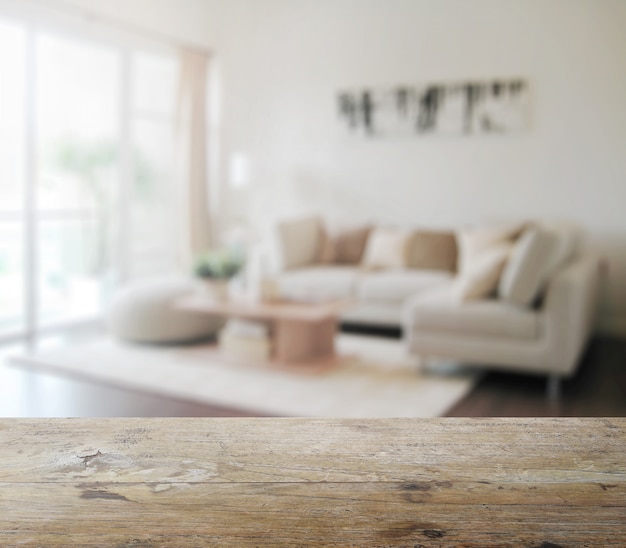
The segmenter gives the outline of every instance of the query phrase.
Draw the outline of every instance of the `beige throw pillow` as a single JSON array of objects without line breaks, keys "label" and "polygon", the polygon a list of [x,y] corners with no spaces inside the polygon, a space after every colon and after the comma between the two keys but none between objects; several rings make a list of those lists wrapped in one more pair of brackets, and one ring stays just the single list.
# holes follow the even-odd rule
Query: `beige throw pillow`
[{"label": "beige throw pillow", "polygon": [[359,264],[362,259],[368,237],[372,229],[370,225],[362,225],[358,226],[339,228],[323,228],[317,252],[317,261],[326,264],[332,263],[343,264]]},{"label": "beige throw pillow", "polygon": [[489,297],[495,293],[502,273],[512,248],[512,243],[501,243],[492,247],[483,250],[467,260],[463,271],[456,280],[454,288],[454,294],[457,300],[462,302],[480,299]]},{"label": "beige throw pillow", "polygon": [[378,268],[401,268],[406,267],[409,238],[409,233],[403,230],[388,228],[376,228],[369,234],[363,258],[361,263],[364,267],[373,269]]},{"label": "beige throw pillow", "polygon": [[319,235],[317,255],[317,262],[323,264],[332,264],[335,260],[335,248],[334,243],[326,227],[322,223],[319,228]]},{"label": "beige throw pillow", "polygon": [[408,247],[407,267],[416,269],[439,270],[455,272],[457,267],[457,243],[455,234],[451,231],[441,231],[417,230],[410,235]]}]

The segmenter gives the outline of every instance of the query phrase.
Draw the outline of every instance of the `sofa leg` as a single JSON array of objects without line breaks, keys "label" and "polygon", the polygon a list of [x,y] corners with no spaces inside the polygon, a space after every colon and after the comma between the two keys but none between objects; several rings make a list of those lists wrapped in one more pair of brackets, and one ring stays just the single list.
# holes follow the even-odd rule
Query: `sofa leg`
[{"label": "sofa leg", "polygon": [[546,389],[547,387],[547,399],[554,402],[559,400],[561,395],[561,382],[562,380],[560,376],[556,374],[548,375]]}]

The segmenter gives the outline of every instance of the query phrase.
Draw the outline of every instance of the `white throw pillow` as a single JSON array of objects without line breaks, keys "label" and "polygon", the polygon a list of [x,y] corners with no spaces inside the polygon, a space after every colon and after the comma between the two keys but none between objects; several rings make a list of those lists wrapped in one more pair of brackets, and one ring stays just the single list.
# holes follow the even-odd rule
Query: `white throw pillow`
[{"label": "white throw pillow", "polygon": [[463,302],[490,297],[497,289],[501,274],[504,268],[512,249],[512,243],[505,242],[488,248],[472,256],[467,258],[463,271],[456,280],[453,291],[456,300]]},{"label": "white throw pillow", "polygon": [[477,255],[490,248],[506,242],[512,243],[521,233],[525,227],[527,223],[512,223],[508,224],[500,224],[462,230],[457,232],[458,258],[458,270],[462,274],[468,263],[472,261]]},{"label": "white throw pillow", "polygon": [[514,246],[511,255],[503,272],[498,289],[498,293],[500,298],[510,303],[525,306],[531,305],[546,283],[559,248],[559,240],[555,232],[546,230],[539,226],[527,228]]},{"label": "white throw pillow", "polygon": [[362,266],[369,268],[401,268],[405,267],[407,263],[408,247],[410,234],[406,231],[397,229],[387,228],[376,228],[369,234],[362,262]]},{"label": "white throw pillow", "polygon": [[547,268],[550,276],[573,257],[577,255],[582,245],[583,233],[582,228],[575,223],[564,221],[542,221],[540,225],[542,229],[552,234],[557,239],[557,246],[553,255]]},{"label": "white throw pillow", "polygon": [[316,216],[308,217],[284,221],[279,223],[276,228],[280,252],[279,257],[282,268],[287,269],[313,264],[317,262],[322,222],[320,218]]}]

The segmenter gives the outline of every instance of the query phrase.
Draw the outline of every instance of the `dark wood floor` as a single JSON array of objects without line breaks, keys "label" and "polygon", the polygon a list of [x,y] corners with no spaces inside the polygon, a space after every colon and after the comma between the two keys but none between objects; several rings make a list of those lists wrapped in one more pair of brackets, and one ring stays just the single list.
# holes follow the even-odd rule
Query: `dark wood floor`
[{"label": "dark wood floor", "polygon": [[604,337],[595,337],[589,344],[576,375],[562,383],[562,394],[558,401],[550,402],[546,397],[546,378],[514,374],[489,372],[468,396],[456,405],[447,415],[455,417],[479,417],[484,416],[521,417],[596,416],[626,416],[626,340]]},{"label": "dark wood floor", "polygon": [[[448,413],[451,417],[509,416],[626,416],[626,340],[597,337],[589,345],[576,376],[564,382],[562,396],[558,402],[552,403],[546,399],[544,378],[513,374],[487,373],[474,390]],[[0,354],[0,417],[139,417],[158,416],[221,417],[260,416],[249,410],[228,409],[188,402],[31,370],[9,366],[2,357],[14,353],[18,349],[5,347]]]}]

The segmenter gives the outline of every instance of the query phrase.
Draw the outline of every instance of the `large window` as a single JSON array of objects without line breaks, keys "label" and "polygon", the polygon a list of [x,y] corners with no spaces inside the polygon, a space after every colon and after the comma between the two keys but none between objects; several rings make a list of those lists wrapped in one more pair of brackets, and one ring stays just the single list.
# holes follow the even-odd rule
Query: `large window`
[{"label": "large window", "polygon": [[24,248],[25,234],[24,230],[25,198],[25,131],[26,127],[25,108],[25,82],[26,36],[25,28],[0,20],[0,332],[21,331],[25,329],[25,289]]},{"label": "large window", "polygon": [[134,235],[129,252],[128,277],[135,278],[173,269],[176,262],[176,246],[175,207],[173,162],[172,157],[176,150],[172,130],[175,123],[173,107],[176,100],[178,66],[174,59],[136,51],[131,57],[132,91],[131,111],[132,185],[130,192],[129,230]]},{"label": "large window", "polygon": [[36,57],[35,94],[37,168],[36,175],[36,237],[38,256],[38,272],[37,287],[39,319],[42,324],[97,315],[106,282],[114,272],[109,243],[119,171],[120,99],[121,62],[119,53],[112,48],[41,33],[36,38]]},{"label": "large window", "polygon": [[178,61],[172,53],[101,41],[92,41],[69,34],[31,27],[28,22],[0,18],[0,334],[34,332],[43,327],[98,317],[112,288],[121,279],[174,271],[176,264],[173,197],[175,152],[173,135],[178,69]]}]

